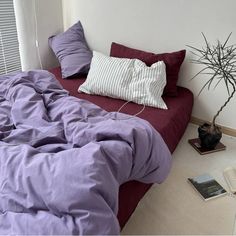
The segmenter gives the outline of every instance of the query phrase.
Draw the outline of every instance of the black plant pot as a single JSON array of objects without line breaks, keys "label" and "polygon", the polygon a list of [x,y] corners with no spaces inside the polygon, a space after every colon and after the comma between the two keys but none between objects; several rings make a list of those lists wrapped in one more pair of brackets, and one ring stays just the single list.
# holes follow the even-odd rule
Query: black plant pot
[{"label": "black plant pot", "polygon": [[203,125],[199,126],[198,131],[199,137],[201,144],[202,147],[205,148],[210,149],[214,149],[218,143],[219,143],[222,136],[222,133],[219,127],[218,126],[214,126],[212,130],[211,127],[210,129],[211,125],[204,123]]}]

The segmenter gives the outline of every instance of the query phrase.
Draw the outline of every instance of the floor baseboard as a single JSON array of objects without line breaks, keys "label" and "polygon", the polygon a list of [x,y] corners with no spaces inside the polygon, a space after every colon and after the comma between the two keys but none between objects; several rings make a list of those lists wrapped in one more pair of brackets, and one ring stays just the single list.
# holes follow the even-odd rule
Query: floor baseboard
[{"label": "floor baseboard", "polygon": [[[225,126],[219,125],[220,126],[223,133],[228,135],[236,137],[236,130]],[[190,122],[197,125],[200,125],[204,123],[208,123],[207,121],[200,119],[196,117],[192,116]]]}]

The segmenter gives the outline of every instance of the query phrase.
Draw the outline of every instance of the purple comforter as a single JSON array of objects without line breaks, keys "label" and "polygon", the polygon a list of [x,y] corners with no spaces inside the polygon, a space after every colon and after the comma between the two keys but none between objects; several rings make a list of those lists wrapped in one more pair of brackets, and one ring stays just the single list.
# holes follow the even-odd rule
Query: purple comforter
[{"label": "purple comforter", "polygon": [[119,113],[108,113],[92,103],[68,95],[67,91],[62,88],[53,75],[46,71],[32,71],[22,73],[0,76],[0,234],[115,234],[119,234],[119,224],[116,216],[118,209],[118,191],[121,184],[130,180],[137,180],[148,183],[153,182],[161,183],[166,177],[170,169],[171,155],[160,135],[144,120]]}]

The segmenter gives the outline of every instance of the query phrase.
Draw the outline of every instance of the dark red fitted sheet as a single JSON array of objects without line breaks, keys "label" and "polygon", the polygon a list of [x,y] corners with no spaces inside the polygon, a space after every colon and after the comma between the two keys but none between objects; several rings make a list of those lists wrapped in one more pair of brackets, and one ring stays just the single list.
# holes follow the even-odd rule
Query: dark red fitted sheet
[{"label": "dark red fitted sheet", "polygon": [[[178,87],[178,97],[162,97],[167,104],[168,110],[164,110],[150,107],[146,107],[145,109],[138,117],[142,118],[150,122],[155,129],[159,132],[172,153],[173,153],[185,130],[190,119],[193,103],[193,95],[187,88]],[[132,181],[122,185],[120,188],[119,197],[119,210],[118,217],[121,228],[123,227],[136,207],[142,197],[150,187],[152,184],[144,184],[136,181]],[[78,93],[78,88],[85,80],[84,78],[68,79],[62,79],[60,68],[57,68],[50,70],[65,89],[69,91],[71,95],[79,98],[88,100],[108,111],[117,111],[126,102],[123,100],[115,99],[101,96],[82,94],[84,93]],[[136,114],[142,109],[142,105],[131,103],[129,103],[120,111],[129,114]]]}]

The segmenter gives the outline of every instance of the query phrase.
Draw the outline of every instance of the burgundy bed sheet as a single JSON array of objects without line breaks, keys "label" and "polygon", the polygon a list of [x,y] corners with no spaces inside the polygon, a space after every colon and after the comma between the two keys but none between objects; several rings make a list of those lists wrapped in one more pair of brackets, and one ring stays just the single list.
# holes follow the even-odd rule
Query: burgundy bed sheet
[{"label": "burgundy bed sheet", "polygon": [[[169,148],[172,154],[185,131],[190,119],[193,105],[193,94],[187,88],[178,87],[178,97],[162,97],[168,106],[168,110],[164,110],[150,107],[146,107],[142,113],[138,116],[150,122],[155,129],[159,132]],[[123,227],[135,209],[139,201],[151,186],[151,184],[144,184],[136,181],[132,181],[121,185],[119,193],[119,207],[118,218],[122,229]],[[117,111],[126,102],[123,100],[115,99],[106,97],[86,94],[82,93],[78,93],[78,87],[85,81],[85,77],[70,79],[62,79],[60,68],[55,68],[50,70],[56,77],[63,87],[70,92],[70,95],[90,101],[108,111]],[[132,103],[128,103],[121,111],[121,112],[133,115],[137,113],[142,109],[142,105]]]}]

